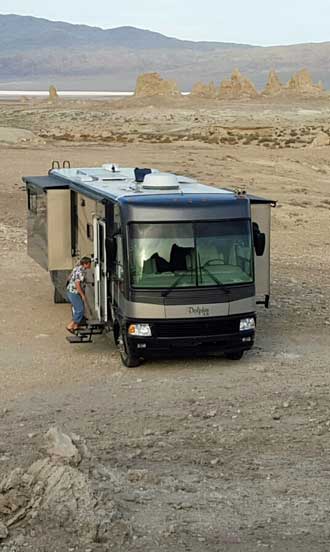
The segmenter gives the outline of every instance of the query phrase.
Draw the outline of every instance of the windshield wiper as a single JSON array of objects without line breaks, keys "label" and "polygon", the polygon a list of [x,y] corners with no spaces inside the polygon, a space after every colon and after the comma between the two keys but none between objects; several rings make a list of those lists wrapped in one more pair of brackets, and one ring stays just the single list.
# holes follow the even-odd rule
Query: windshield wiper
[{"label": "windshield wiper", "polygon": [[197,260],[198,268],[198,272],[201,276],[201,271],[205,271],[210,278],[220,287],[223,289],[226,294],[228,294],[230,293],[230,289],[213,274],[205,267],[205,263],[202,267],[200,260],[200,256],[198,253],[198,262]]},{"label": "windshield wiper", "polygon": [[168,289],[162,293],[162,297],[167,297],[170,292],[177,287],[182,278],[187,274],[183,273],[178,276],[178,277]]},{"label": "windshield wiper", "polygon": [[225,293],[230,293],[230,291],[226,285],[222,282],[214,275],[208,270],[207,270],[205,266],[200,266],[200,270],[204,270],[207,274],[217,285],[223,289]]}]

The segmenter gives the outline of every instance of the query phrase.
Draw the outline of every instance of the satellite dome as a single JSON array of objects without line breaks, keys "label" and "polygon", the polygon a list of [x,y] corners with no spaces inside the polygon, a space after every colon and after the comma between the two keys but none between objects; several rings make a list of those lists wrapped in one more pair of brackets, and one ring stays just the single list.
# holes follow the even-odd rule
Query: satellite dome
[{"label": "satellite dome", "polygon": [[145,175],[143,185],[143,189],[158,190],[170,190],[179,189],[179,184],[177,178],[174,174],[168,173],[164,173],[158,172],[160,173],[153,173]]}]

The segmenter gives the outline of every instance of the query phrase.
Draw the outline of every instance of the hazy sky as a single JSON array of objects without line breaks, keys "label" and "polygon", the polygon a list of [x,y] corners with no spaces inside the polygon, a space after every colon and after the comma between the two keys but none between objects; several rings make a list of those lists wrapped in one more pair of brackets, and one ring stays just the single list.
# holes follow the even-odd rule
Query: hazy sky
[{"label": "hazy sky", "polygon": [[22,15],[30,15],[75,23],[81,23],[108,28],[127,25],[158,31],[169,36],[194,40],[207,40],[267,45],[330,41],[330,0],[187,0],[115,0],[95,0],[87,2],[75,0],[57,0],[49,2],[42,0],[0,0],[0,13],[14,13]]}]

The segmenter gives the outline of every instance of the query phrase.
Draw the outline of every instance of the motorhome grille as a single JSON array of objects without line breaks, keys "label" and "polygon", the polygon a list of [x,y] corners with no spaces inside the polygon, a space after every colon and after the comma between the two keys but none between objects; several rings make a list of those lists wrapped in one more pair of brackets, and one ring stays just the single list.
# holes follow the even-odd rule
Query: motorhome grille
[{"label": "motorhome grille", "polygon": [[239,331],[239,319],[225,320],[216,320],[208,321],[200,319],[200,320],[192,322],[188,321],[180,321],[168,323],[156,323],[154,326],[154,331],[157,337],[188,337],[205,336],[229,334],[235,333]]}]

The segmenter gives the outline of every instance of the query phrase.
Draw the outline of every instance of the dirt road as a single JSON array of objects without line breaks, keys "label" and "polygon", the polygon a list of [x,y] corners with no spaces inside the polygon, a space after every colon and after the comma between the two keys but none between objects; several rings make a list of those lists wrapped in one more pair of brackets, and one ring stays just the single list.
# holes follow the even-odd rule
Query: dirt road
[{"label": "dirt road", "polygon": [[[8,474],[14,467],[27,467],[42,455],[43,434],[54,425],[84,438],[91,455],[79,468],[89,480],[97,501],[105,511],[115,504],[117,523],[110,524],[108,539],[85,543],[69,517],[61,525],[27,517],[10,527],[9,536],[0,546],[4,552],[27,550],[51,552],[68,550],[89,551],[117,550],[166,551],[253,551],[257,550],[328,551],[330,538],[329,505],[330,421],[329,396],[330,295],[329,290],[330,249],[329,226],[330,202],[328,198],[330,166],[329,148],[281,149],[275,150],[254,146],[237,146],[180,142],[174,144],[94,145],[71,146],[63,143],[0,149],[1,176],[0,181],[1,312],[0,341],[0,474]],[[77,347],[66,344],[64,327],[69,315],[68,305],[53,305],[49,276],[26,256],[24,224],[25,196],[20,179],[23,174],[45,174],[52,159],[71,159],[73,166],[97,165],[111,160],[128,166],[152,166],[200,177],[203,181],[228,186],[245,183],[249,191],[271,197],[280,203],[273,213],[273,281],[271,310],[259,310],[257,346],[238,363],[214,357],[152,361],[134,370],[124,369],[110,337],[97,337],[94,343]]]}]

